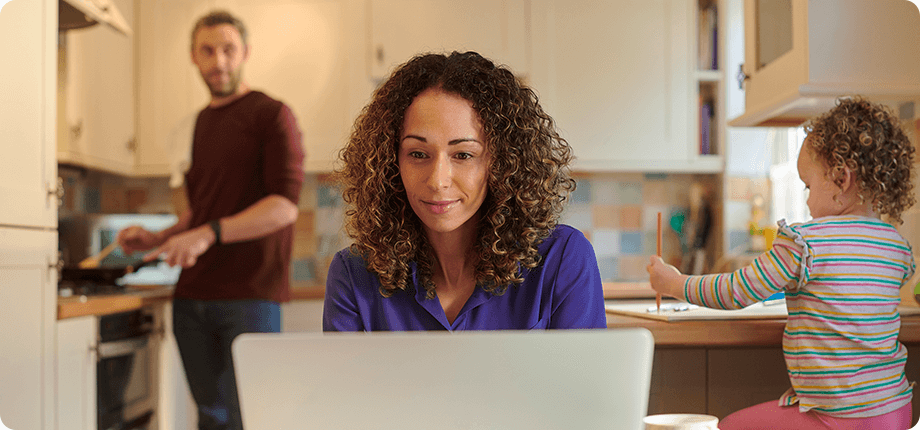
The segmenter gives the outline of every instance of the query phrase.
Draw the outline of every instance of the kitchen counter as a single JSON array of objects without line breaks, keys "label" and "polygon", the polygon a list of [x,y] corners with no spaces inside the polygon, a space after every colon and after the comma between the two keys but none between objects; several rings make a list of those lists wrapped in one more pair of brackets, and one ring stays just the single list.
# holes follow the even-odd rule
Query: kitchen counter
[{"label": "kitchen counter", "polygon": [[[786,319],[695,321],[667,322],[607,313],[607,328],[643,327],[651,330],[657,347],[691,347],[780,346]],[[95,296],[58,297],[58,319],[62,319],[90,315],[102,315],[133,310],[145,306],[170,300],[174,289],[173,285],[155,285],[151,286],[129,286],[125,293]],[[655,297],[646,283],[604,283],[604,295],[608,300],[626,297]],[[903,317],[899,340],[906,344],[920,345],[920,316]],[[292,288],[292,300],[322,300],[323,292],[321,287],[307,288]]]},{"label": "kitchen counter", "polygon": [[[644,327],[651,331],[655,339],[656,347],[690,347],[781,346],[786,319],[766,319],[702,320],[671,322],[607,313],[607,328]],[[906,345],[920,345],[920,315],[901,317],[901,327],[899,340]]]},{"label": "kitchen counter", "polygon": [[99,295],[83,296],[58,297],[58,305],[57,316],[58,320],[89,315],[103,315],[134,310],[147,306],[171,300],[174,289],[174,285],[143,285],[141,286],[128,286],[124,293]]}]

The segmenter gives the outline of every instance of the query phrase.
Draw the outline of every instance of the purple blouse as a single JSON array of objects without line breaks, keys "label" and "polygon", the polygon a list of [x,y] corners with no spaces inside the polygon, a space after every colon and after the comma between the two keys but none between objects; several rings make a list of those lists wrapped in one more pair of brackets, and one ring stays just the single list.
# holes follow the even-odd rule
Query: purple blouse
[{"label": "purple blouse", "polygon": [[[415,283],[415,292],[398,291],[387,299],[379,293],[380,284],[376,275],[368,271],[362,257],[352,254],[347,248],[337,253],[330,266],[326,284],[323,318],[323,331],[485,330],[606,328],[606,320],[602,285],[595,255],[590,243],[580,231],[566,225],[559,225],[550,236],[541,243],[538,252],[544,257],[540,266],[525,272],[523,284],[510,287],[499,297],[477,287],[451,325],[448,320],[437,298],[425,299],[425,290]],[[413,262],[411,277],[416,280],[416,269]]]}]

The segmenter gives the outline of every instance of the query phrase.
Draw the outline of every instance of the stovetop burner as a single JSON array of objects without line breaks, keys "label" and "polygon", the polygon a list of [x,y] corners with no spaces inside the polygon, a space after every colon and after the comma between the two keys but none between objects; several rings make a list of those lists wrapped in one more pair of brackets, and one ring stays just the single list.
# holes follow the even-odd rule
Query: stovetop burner
[{"label": "stovetop burner", "polygon": [[66,280],[59,282],[58,291],[59,296],[66,297],[84,295],[101,295],[121,293],[125,291],[125,286],[112,283],[101,283],[83,280]]}]

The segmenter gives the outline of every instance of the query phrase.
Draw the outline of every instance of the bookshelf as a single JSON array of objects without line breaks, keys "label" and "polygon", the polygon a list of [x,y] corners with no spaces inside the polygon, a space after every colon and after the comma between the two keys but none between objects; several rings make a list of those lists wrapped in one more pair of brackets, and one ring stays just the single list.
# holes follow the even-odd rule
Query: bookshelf
[{"label": "bookshelf", "polygon": [[709,158],[722,159],[725,133],[724,118],[724,68],[723,64],[724,36],[720,30],[721,25],[724,0],[695,0],[696,10],[696,27],[697,33],[694,84],[695,96],[690,99],[695,101],[695,108],[698,113],[696,126],[698,139],[697,154],[704,159]]}]

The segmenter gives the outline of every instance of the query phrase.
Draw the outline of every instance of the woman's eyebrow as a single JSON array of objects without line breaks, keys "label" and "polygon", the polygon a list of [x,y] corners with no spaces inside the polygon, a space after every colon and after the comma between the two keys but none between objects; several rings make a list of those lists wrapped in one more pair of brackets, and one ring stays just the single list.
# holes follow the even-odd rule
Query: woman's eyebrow
[{"label": "woman's eyebrow", "polygon": [[[477,143],[482,144],[482,142],[475,138],[470,137],[468,138],[461,138],[450,140],[447,145],[455,145],[466,142],[473,142]],[[422,142],[428,142],[426,138],[419,136],[410,134],[403,137],[402,139],[403,141],[407,139],[413,139],[418,140]]]}]

